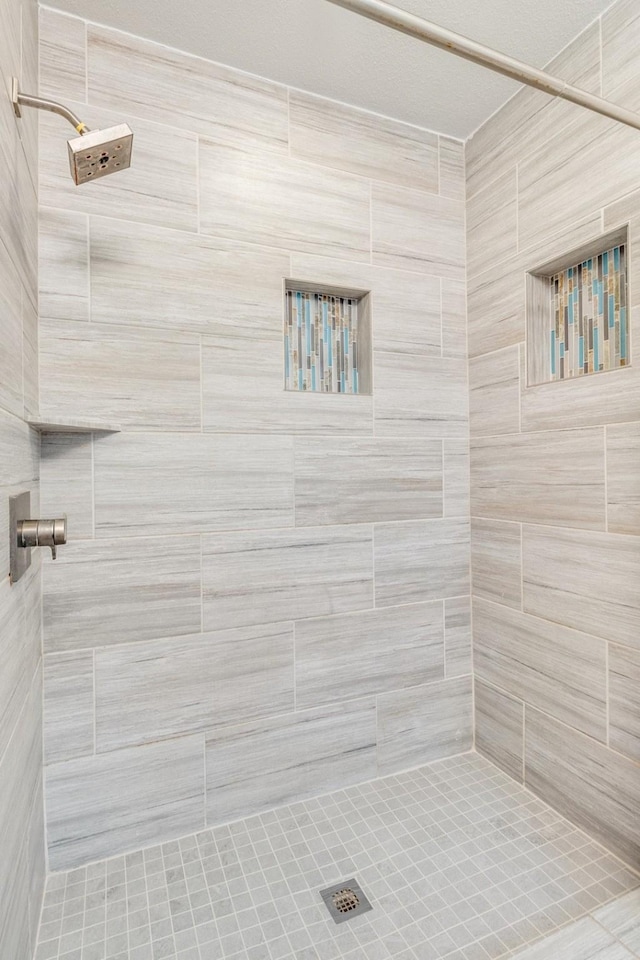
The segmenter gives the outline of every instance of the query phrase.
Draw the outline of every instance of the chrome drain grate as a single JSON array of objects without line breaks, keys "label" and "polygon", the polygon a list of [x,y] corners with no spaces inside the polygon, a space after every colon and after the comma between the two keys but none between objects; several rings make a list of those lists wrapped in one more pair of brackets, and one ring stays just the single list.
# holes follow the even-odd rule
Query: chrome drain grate
[{"label": "chrome drain grate", "polygon": [[351,879],[340,883],[321,891],[320,894],[335,923],[342,923],[353,917],[372,910],[372,906],[355,880]]}]

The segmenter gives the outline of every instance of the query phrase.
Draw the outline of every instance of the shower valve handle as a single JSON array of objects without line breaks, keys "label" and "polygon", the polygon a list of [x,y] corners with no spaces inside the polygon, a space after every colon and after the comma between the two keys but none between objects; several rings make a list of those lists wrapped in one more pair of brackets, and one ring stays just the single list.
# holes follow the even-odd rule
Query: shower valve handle
[{"label": "shower valve handle", "polygon": [[23,548],[38,547],[49,547],[52,552],[52,558],[56,560],[57,546],[67,543],[67,523],[65,518],[52,519],[24,520],[17,522],[17,534],[18,546]]}]

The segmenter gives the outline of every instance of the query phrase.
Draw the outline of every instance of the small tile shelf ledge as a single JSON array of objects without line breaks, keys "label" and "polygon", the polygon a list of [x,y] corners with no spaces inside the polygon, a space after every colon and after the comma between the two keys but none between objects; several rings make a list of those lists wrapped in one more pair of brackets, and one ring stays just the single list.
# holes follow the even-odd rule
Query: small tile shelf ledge
[{"label": "small tile shelf ledge", "polygon": [[98,432],[113,433],[121,431],[121,425],[97,419],[64,417],[43,416],[30,418],[26,421],[28,425],[42,433],[60,433],[83,434]]}]

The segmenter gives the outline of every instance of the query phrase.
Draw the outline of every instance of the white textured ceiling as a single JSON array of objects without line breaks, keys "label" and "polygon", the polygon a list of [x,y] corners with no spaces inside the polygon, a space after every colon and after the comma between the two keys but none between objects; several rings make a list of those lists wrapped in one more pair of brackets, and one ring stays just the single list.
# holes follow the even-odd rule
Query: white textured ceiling
[{"label": "white textured ceiling", "polygon": [[[465,139],[518,88],[515,83],[321,0],[55,0],[47,5],[293,86]],[[612,0],[397,0],[395,5],[538,66],[542,66],[609,5]]]}]

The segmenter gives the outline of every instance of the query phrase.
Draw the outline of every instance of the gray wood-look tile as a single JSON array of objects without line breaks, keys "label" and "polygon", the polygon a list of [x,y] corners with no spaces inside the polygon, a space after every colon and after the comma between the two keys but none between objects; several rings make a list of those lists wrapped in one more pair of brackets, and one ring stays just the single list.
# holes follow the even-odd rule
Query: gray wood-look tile
[{"label": "gray wood-look tile", "polygon": [[[31,955],[29,944],[29,905],[27,849],[30,814],[35,801],[42,805],[41,771],[42,767],[42,725],[41,702],[42,693],[41,674],[38,670],[29,689],[15,731],[0,764],[0,848],[3,852],[0,868],[0,948],[2,957],[28,959]],[[39,836],[38,858],[43,861],[43,835]]]},{"label": "gray wood-look tile", "polygon": [[595,919],[630,949],[640,955],[640,890],[638,888],[593,912]]},{"label": "gray wood-look tile", "polygon": [[221,142],[240,146],[257,140],[262,150],[283,154],[287,153],[287,88],[202,58],[188,55],[165,45],[99,26],[90,23],[88,27],[88,89],[91,103],[128,112],[133,116],[188,130]]},{"label": "gray wood-look tile", "polygon": [[264,721],[225,728],[206,736],[206,818],[209,825],[261,812],[280,805],[322,794],[337,788],[376,777],[376,710],[374,698],[312,710],[303,711]]},{"label": "gray wood-look tile", "polygon": [[22,288],[18,274],[4,245],[0,243],[0,310],[2,317],[2,336],[0,340],[0,408],[21,418],[24,412],[23,373],[23,343]]},{"label": "gray wood-look tile", "polygon": [[202,337],[202,394],[204,431],[212,433],[267,433],[352,434],[371,435],[373,431],[372,397],[363,395],[329,394],[285,390],[283,349],[282,340],[264,342],[238,337]]},{"label": "gray wood-look tile", "polygon": [[637,814],[640,801],[640,766],[596,741],[531,708],[526,706],[525,769],[526,784],[554,808],[578,825],[636,869],[640,864],[640,820]]},{"label": "gray wood-look tile", "polygon": [[466,284],[462,282],[445,279],[441,279],[442,341],[442,351],[444,357],[456,357],[467,358],[467,307]]},{"label": "gray wood-look tile", "polygon": [[469,384],[470,430],[472,436],[511,434],[520,432],[520,374],[519,345],[514,345],[485,355],[471,358],[469,362]]},{"label": "gray wood-look tile", "polygon": [[204,630],[321,616],[371,608],[373,603],[372,529],[369,525],[339,526],[203,536],[202,549]]},{"label": "gray wood-look tile", "polygon": [[54,561],[45,561],[43,568],[44,597],[43,603],[44,645],[47,652],[70,651],[161,637],[195,633],[200,630],[201,618],[199,541],[197,537],[187,536],[172,538],[161,536],[147,539],[137,538],[133,546],[128,539],[69,542]]},{"label": "gray wood-look tile", "polygon": [[610,424],[606,431],[607,477],[607,518],[609,531],[624,534],[640,534],[640,423]]},{"label": "gray wood-look tile", "polygon": [[85,214],[41,207],[39,217],[39,310],[41,318],[85,321],[89,319],[90,298],[88,260],[88,219]]},{"label": "gray wood-look tile", "polygon": [[445,652],[445,676],[448,678],[465,675],[472,673],[471,605],[469,597],[447,598],[444,602]]},{"label": "gray wood-look tile", "polygon": [[523,391],[521,405],[523,431],[540,431],[558,429],[565,429],[623,422],[640,419],[640,373],[637,367],[633,366],[610,372],[530,387]]},{"label": "gray wood-look tile", "polygon": [[440,441],[424,441],[381,439],[351,439],[348,443],[327,439],[296,438],[294,447],[295,497],[295,520],[297,526],[401,520],[442,516],[442,445]]},{"label": "gray wood-look tile", "polygon": [[633,960],[633,956],[627,949],[590,917],[585,917],[546,937],[539,943],[513,954],[514,960],[586,960]]},{"label": "gray wood-look tile", "polygon": [[508,522],[482,519],[473,517],[471,521],[471,554],[472,592],[476,596],[520,609],[522,605],[521,531],[520,524]]},{"label": "gray wood-look tile", "polygon": [[123,433],[104,438],[94,444],[95,531],[97,537],[164,534],[283,526],[293,522],[293,440],[287,437],[216,436],[184,433]]},{"label": "gray wood-look tile", "polygon": [[[637,140],[627,127],[579,110],[562,128],[556,128],[551,135],[544,138],[518,166],[519,203],[518,208],[518,226],[520,249],[524,249],[545,236],[552,236],[568,222],[577,220],[636,189],[635,162],[638,152]],[[581,177],[582,191],[573,191],[567,187]],[[603,141],[607,144],[606,152],[601,149]]]},{"label": "gray wood-look tile", "polygon": [[202,233],[320,255],[370,262],[370,182],[353,175],[265,152],[259,142],[236,148],[201,138],[199,149],[200,229]]},{"label": "gray wood-look tile", "polygon": [[283,279],[289,275],[289,255],[281,251],[265,249],[252,245],[157,227],[98,217],[91,217],[91,308],[93,321],[138,325],[266,339],[282,340]]},{"label": "gray wood-look tile", "polygon": [[377,607],[462,596],[469,593],[469,522],[463,519],[441,519],[443,520],[411,521],[376,525],[374,535],[375,594]]},{"label": "gray wood-look tile", "polygon": [[464,204],[460,201],[389,184],[372,182],[372,247],[374,264],[410,270],[422,270],[426,273],[463,281],[465,273]]},{"label": "gray wood-look tile", "polygon": [[444,629],[442,603],[435,602],[300,621],[295,626],[296,709],[302,709],[369,696],[444,678]]},{"label": "gray wood-look tile", "polygon": [[475,677],[474,683],[475,725],[475,746],[477,750],[518,781],[522,782],[523,776],[524,722],[524,703]]},{"label": "gray wood-look tile", "polygon": [[26,656],[24,610],[21,598],[9,584],[8,577],[4,576],[0,584],[0,655],[2,666],[0,673],[0,759],[3,756],[22,710],[32,679],[31,664]]},{"label": "gray wood-look tile", "polygon": [[[40,201],[44,206],[153,224],[197,232],[197,139],[195,135],[173,127],[165,127],[133,117],[120,111],[112,112],[91,106],[91,127],[106,128],[126,121],[135,132],[134,161],[129,169],[91,185],[91,190],[86,192],[77,188],[70,176],[66,151],[60,151],[60,118],[47,114],[42,115],[40,123]],[[66,105],[81,117],[87,113],[87,107],[69,100]]]},{"label": "gray wood-look tile", "polygon": [[439,192],[441,196],[464,201],[465,197],[465,146],[464,142],[439,135]]},{"label": "gray wood-look tile", "polygon": [[431,438],[466,438],[468,429],[467,373],[464,359],[405,355],[376,351],[374,355],[375,390],[375,430],[377,435]]},{"label": "gray wood-look tile", "polygon": [[[521,351],[521,410],[522,428],[525,432],[619,423],[640,420],[640,372],[636,366],[621,368],[602,374],[531,386],[524,389],[526,378],[524,351]],[[633,342],[640,333],[640,308],[632,307],[630,311],[630,337]],[[567,391],[567,387],[573,385],[577,388],[573,391]],[[560,387],[556,392],[553,387]]]},{"label": "gray wood-look tile", "polygon": [[41,458],[40,469],[41,477],[40,490],[41,512],[44,517],[67,516],[68,540],[92,539],[93,535],[93,481],[92,468],[93,460],[91,435],[55,433],[43,435],[41,445]]},{"label": "gray wood-look tile", "polygon": [[640,762],[640,651],[612,643],[609,647],[608,673],[609,691],[609,746]]},{"label": "gray wood-look tile", "polygon": [[544,237],[521,255],[514,255],[476,276],[470,278],[468,285],[468,339],[469,355],[473,357],[525,341],[525,272],[553,258],[561,256],[569,250],[591,241],[602,232],[602,219],[600,211],[590,212],[585,218],[566,225],[551,239]]},{"label": "gray wood-look tile", "polygon": [[[483,124],[466,143],[467,190],[469,197],[491,180],[504,174],[520,160],[525,158],[550,130],[565,125],[567,119],[575,115],[575,107],[565,102],[554,100],[536,90],[525,87],[509,100],[488,123]],[[562,50],[547,66],[550,73],[600,96],[600,36],[599,25],[596,21]]]},{"label": "gray wood-look tile", "polygon": [[553,621],[640,649],[640,599],[637,588],[640,578],[640,538],[596,532],[523,526],[523,560],[524,610]]},{"label": "gray wood-look tile", "polygon": [[[441,345],[441,330],[443,323],[441,316],[441,298],[439,277],[389,270],[377,266],[373,271],[372,292],[373,346],[375,350],[389,351],[415,357],[420,355],[439,356]],[[296,257],[292,257],[292,262],[295,268]]]},{"label": "gray wood-look tile", "polygon": [[495,603],[476,598],[473,605],[474,655],[474,669],[478,677],[540,710],[604,743],[607,737],[606,646],[603,640]]},{"label": "gray wood-look tile", "polygon": [[70,869],[90,861],[108,857],[154,843],[161,837],[166,840],[201,830],[204,825],[204,794],[203,735],[192,735],[165,742],[136,747],[52,765],[47,768],[46,785],[48,824],[49,863],[52,870]]},{"label": "gray wood-look tile", "polygon": [[84,20],[66,15],[56,10],[41,7],[39,11],[39,95],[57,100],[71,99],[82,102],[86,101],[86,72],[87,26]]},{"label": "gray wood-look tile", "polygon": [[[386,181],[438,194],[438,136],[430,131],[320,97],[294,90],[290,91],[290,140],[292,156],[374,179]],[[450,175],[455,179],[453,168]]]},{"label": "gray wood-look tile", "polygon": [[482,273],[469,279],[467,305],[469,357],[474,357],[525,341],[525,273],[518,258],[514,256],[502,263],[490,267]]},{"label": "gray wood-look tile", "polygon": [[467,270],[470,277],[481,273],[498,262],[505,260],[517,251],[517,181],[515,168],[500,176],[470,196],[466,208],[467,230]]},{"label": "gray wood-look tile", "polygon": [[605,528],[605,467],[604,432],[600,427],[573,431],[478,438],[471,440],[471,514],[479,517],[586,528],[597,530]]},{"label": "gray wood-look tile", "polygon": [[616,102],[633,109],[637,108],[638,80],[634,52],[640,31],[640,20],[637,7],[632,0],[621,0],[605,12],[602,19],[602,76],[603,96],[610,97]]},{"label": "gray wood-look tile", "polygon": [[294,656],[292,624],[280,623],[147,642],[96,651],[96,749],[98,753],[210,729],[225,724],[242,722],[288,712],[294,708]]},{"label": "gray wood-look tile", "polygon": [[472,677],[458,677],[381,695],[377,698],[378,766],[379,775],[386,775],[471,749],[473,741],[472,688]]},{"label": "gray wood-look tile", "polygon": [[46,764],[69,760],[73,758],[94,754],[94,654],[91,650],[48,655],[44,659],[44,759]]},{"label": "gray wood-look tile", "polygon": [[454,440],[444,439],[443,444],[444,486],[444,517],[468,517],[470,512],[470,467],[469,444],[467,440]]},{"label": "gray wood-look tile", "polygon": [[143,430],[171,430],[200,431],[200,344],[197,335],[114,325],[43,320],[40,325],[40,380],[42,392],[41,415],[74,416],[81,409],[84,416],[113,422]]},{"label": "gray wood-look tile", "polygon": [[32,430],[19,418],[9,414],[0,409],[0,486],[8,486],[26,483],[37,479],[39,475],[40,438],[36,431]]},{"label": "gray wood-look tile", "polygon": [[23,290],[22,301],[22,315],[23,335],[22,340],[23,362],[23,385],[24,411],[26,417],[37,415],[40,405],[38,365],[38,310]]},{"label": "gray wood-look tile", "polygon": [[[441,308],[440,279],[432,276],[342,260],[292,253],[291,258],[291,278],[310,284],[342,287],[351,290],[371,293],[371,307],[373,318],[373,345],[376,349],[412,355],[424,354],[439,357],[441,353]],[[448,280],[448,287],[458,291],[462,288],[462,329],[464,329],[464,285]],[[460,298],[454,308],[460,313]]]},{"label": "gray wood-look tile", "polygon": [[[35,301],[37,291],[37,196],[35,184],[31,176],[29,161],[30,154],[25,155],[22,144],[18,138],[16,122],[12,119],[9,144],[3,143],[0,152],[0,178],[4,188],[0,192],[0,235],[28,295]],[[4,104],[9,105],[7,96]]]}]

